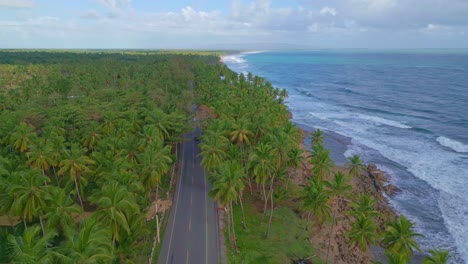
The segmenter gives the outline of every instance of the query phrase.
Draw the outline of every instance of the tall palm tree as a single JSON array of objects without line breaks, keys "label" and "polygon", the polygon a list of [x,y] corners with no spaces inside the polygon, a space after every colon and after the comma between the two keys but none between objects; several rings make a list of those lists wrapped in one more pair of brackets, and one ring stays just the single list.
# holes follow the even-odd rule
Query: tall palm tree
[{"label": "tall palm tree", "polygon": [[323,144],[324,142],[324,136],[323,131],[319,130],[321,129],[316,129],[315,131],[311,133],[311,141],[312,145]]},{"label": "tall palm tree", "polygon": [[352,206],[353,210],[349,213],[353,216],[356,217],[356,218],[360,216],[369,217],[375,217],[379,214],[378,213],[375,209],[376,199],[369,195],[369,194],[359,195],[357,202],[352,203]]},{"label": "tall palm tree", "polygon": [[52,263],[53,251],[51,241],[57,234],[53,232],[49,232],[45,235],[41,237],[40,232],[41,228],[38,226],[31,226],[26,228],[21,236],[17,236],[9,235],[8,240],[9,255],[12,261],[11,263],[26,264],[45,264]]},{"label": "tall palm tree", "polygon": [[312,154],[311,159],[310,161],[313,166],[312,171],[315,177],[317,177],[321,182],[325,176],[329,175],[334,164],[333,160],[330,157],[330,152],[329,150],[324,148],[323,144],[317,144],[312,147]]},{"label": "tall palm tree", "polygon": [[26,154],[28,158],[27,162],[29,166],[35,169],[40,169],[42,172],[42,174],[44,177],[49,170],[51,166],[56,166],[57,164],[53,157],[52,148],[45,140],[38,140],[37,143],[31,146],[29,151]]},{"label": "tall palm tree", "polygon": [[59,163],[60,170],[58,172],[59,175],[63,175],[68,174],[71,180],[74,184],[76,193],[79,199],[82,209],[84,210],[83,200],[81,196],[81,186],[86,185],[86,180],[83,176],[84,172],[85,173],[91,172],[90,166],[95,164],[95,161],[88,157],[85,153],[85,149],[80,147],[80,145],[76,144],[72,144],[70,150],[64,151],[67,157]]},{"label": "tall palm tree", "polygon": [[320,224],[321,223],[331,216],[331,209],[328,202],[329,200],[329,195],[325,189],[325,185],[324,182],[317,179],[309,179],[309,185],[305,187],[300,198],[301,202],[301,208],[308,213],[306,226],[305,230],[308,226],[310,219],[312,213]]},{"label": "tall palm tree", "polygon": [[325,184],[328,188],[328,192],[329,192],[331,197],[341,198],[342,197],[347,196],[352,189],[352,186],[347,183],[344,173],[340,171],[335,173],[334,172],[334,177],[331,181],[325,182]]},{"label": "tall palm tree", "polygon": [[39,217],[43,232],[45,233],[45,230],[43,222],[43,211],[46,207],[47,203],[50,199],[50,195],[46,188],[45,183],[50,179],[42,175],[37,171],[25,171],[16,178],[9,190],[9,194],[13,197],[13,202],[11,206],[11,210],[15,216],[22,218],[25,224],[32,221],[34,217]]},{"label": "tall palm tree", "polygon": [[232,143],[236,143],[239,147],[241,151],[240,159],[243,165],[245,161],[243,153],[244,153],[245,144],[246,145],[250,145],[250,138],[253,137],[253,134],[249,128],[249,123],[244,119],[239,119],[234,125],[234,127],[230,134],[230,140]]},{"label": "tall palm tree", "polygon": [[117,182],[110,182],[102,187],[102,190],[90,197],[90,200],[100,208],[96,213],[96,217],[104,224],[110,227],[112,234],[114,244],[120,240],[120,235],[122,230],[126,234],[130,234],[129,219],[139,212],[139,208],[132,193],[128,192],[126,187],[118,184]]},{"label": "tall palm tree", "polygon": [[[341,199],[344,199],[341,197],[347,196],[350,191],[351,191],[352,187],[346,181],[344,174],[341,172],[336,172],[332,181],[326,182],[325,183],[325,184],[328,188],[328,192],[330,196],[330,200],[332,203]],[[335,224],[336,214],[336,210],[332,209],[333,213],[331,230],[328,243],[327,252],[327,257],[326,262],[328,262],[329,249],[330,247],[333,230]]]},{"label": "tall palm tree", "polygon": [[201,149],[202,160],[201,163],[208,171],[212,171],[218,167],[224,161],[228,158],[228,153],[226,152],[227,148],[228,141],[225,137],[205,136],[202,137],[203,143],[200,143],[199,146]]},{"label": "tall palm tree", "polygon": [[159,185],[161,181],[162,176],[166,174],[169,170],[172,159],[170,158],[171,150],[170,146],[165,146],[162,140],[151,143],[145,150],[143,154],[141,159],[141,163],[143,167],[143,185],[148,193],[149,198],[152,190],[155,189],[156,193],[155,201],[155,206],[156,218],[155,216],[157,238],[158,244],[160,240],[159,219],[157,212],[158,212],[158,207],[157,203],[159,191]]},{"label": "tall palm tree", "polygon": [[[213,186],[210,192],[214,199],[215,200],[219,200],[221,204],[228,207],[228,214],[230,214],[230,218],[228,222],[228,229],[232,228],[234,243],[236,239],[235,230],[235,226],[233,212],[232,202],[239,199],[241,206],[243,211],[242,197],[242,193],[244,189],[244,183],[243,179],[245,175],[241,166],[237,162],[233,161],[227,161],[221,164],[221,165],[214,175],[211,177]],[[245,217],[243,220],[245,226]]]},{"label": "tall palm tree", "polygon": [[367,251],[369,244],[374,244],[376,240],[376,225],[374,219],[371,217],[362,216],[358,216],[353,223],[352,228],[347,234],[350,240],[351,244],[356,245],[364,252]]},{"label": "tall palm tree", "polygon": [[275,168],[272,162],[272,149],[270,145],[262,142],[255,147],[254,151],[251,152],[249,166],[257,184],[261,184],[264,201],[265,201],[264,212],[266,211],[267,201],[268,200],[266,195],[265,184],[268,177],[273,173]]},{"label": "tall palm tree", "polygon": [[387,257],[387,263],[390,264],[407,264],[408,262],[408,261],[404,255],[403,257],[403,255],[390,252],[385,252],[385,254]]},{"label": "tall palm tree", "polygon": [[82,213],[81,207],[75,203],[68,195],[66,195],[64,190],[59,188],[51,187],[50,186],[49,191],[51,198],[45,210],[44,218],[46,219],[46,226],[51,230],[55,229],[60,234],[69,229],[74,227],[74,223],[73,214],[78,214]]},{"label": "tall palm tree", "polygon": [[357,177],[360,175],[361,171],[362,170],[366,170],[366,168],[364,164],[363,166],[363,162],[360,158],[359,155],[353,155],[352,157],[348,157],[349,164],[348,162],[346,165],[347,169],[348,168],[350,176]]},{"label": "tall palm tree", "polygon": [[111,263],[114,258],[113,252],[112,237],[109,226],[103,225],[93,217],[87,219],[81,224],[81,228],[77,231],[73,230],[69,230],[66,234],[67,240],[61,244],[59,251],[61,255],[60,259],[62,263],[75,263],[79,264],[98,263]]},{"label": "tall palm tree", "polygon": [[414,224],[407,219],[403,215],[399,215],[401,216],[396,220],[387,224],[386,229],[383,234],[382,244],[391,252],[397,255],[401,255],[405,260],[409,260],[415,249],[416,250],[421,251],[415,239],[417,237],[422,235],[417,233],[412,230]]},{"label": "tall palm tree", "polygon": [[21,122],[11,133],[8,140],[9,142],[13,147],[15,149],[22,153],[23,153],[29,150],[30,145],[34,142],[38,135],[34,132],[34,128],[30,125],[26,124],[25,122]]},{"label": "tall palm tree", "polygon": [[[287,167],[295,169],[293,170],[295,171],[302,164],[304,160],[303,151],[299,148],[295,147],[297,148],[292,148],[288,153]],[[288,173],[288,177],[290,181],[291,179],[291,173]],[[289,186],[289,180],[288,183],[286,187],[287,189]]]},{"label": "tall palm tree", "polygon": [[425,256],[422,263],[425,264],[447,264],[450,258],[450,255],[448,250],[430,250],[428,251],[432,254],[429,256]]}]

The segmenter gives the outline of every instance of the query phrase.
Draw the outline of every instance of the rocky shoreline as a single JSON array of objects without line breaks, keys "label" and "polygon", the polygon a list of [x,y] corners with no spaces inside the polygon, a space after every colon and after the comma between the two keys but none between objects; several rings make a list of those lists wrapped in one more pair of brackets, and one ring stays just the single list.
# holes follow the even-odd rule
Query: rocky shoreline
[{"label": "rocky shoreline", "polygon": [[[324,261],[328,258],[328,262],[333,263],[372,263],[377,260],[382,261],[381,256],[370,250],[363,252],[359,248],[351,246],[345,232],[351,229],[352,218],[347,212],[352,209],[348,201],[338,200],[332,204],[332,209],[335,213],[335,219],[333,228],[330,222],[319,226],[313,226],[310,235],[309,239],[316,250],[316,254]],[[389,203],[387,197],[395,194],[400,190],[395,186],[390,184],[384,172],[377,168],[376,164],[368,164],[367,171],[363,171],[358,177],[353,179],[350,183],[353,187],[352,192],[355,194],[368,194],[375,198],[377,202],[375,208],[379,214],[376,220],[379,229],[383,230],[386,224],[389,220],[396,219],[397,214]],[[307,160],[309,150],[305,147],[304,140],[310,132],[300,129],[302,133],[302,142],[300,142],[300,147],[304,152],[305,162],[293,173],[293,180],[296,184],[301,185],[306,184],[308,178],[311,174],[312,165]],[[343,166],[336,166],[334,172],[340,171],[347,172],[347,169]],[[382,251],[377,248],[377,251]]]}]

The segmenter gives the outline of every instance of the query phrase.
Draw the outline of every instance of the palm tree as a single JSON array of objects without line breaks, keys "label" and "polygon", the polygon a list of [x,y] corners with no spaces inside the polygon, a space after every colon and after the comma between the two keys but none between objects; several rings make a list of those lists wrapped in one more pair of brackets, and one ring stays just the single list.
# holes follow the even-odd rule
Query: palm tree
[{"label": "palm tree", "polygon": [[360,158],[359,155],[353,155],[352,157],[348,157],[349,163],[346,164],[346,166],[349,170],[349,175],[353,176],[354,177],[358,177],[360,174],[361,170],[366,170],[366,168],[364,164],[363,166],[363,162]]},{"label": "palm tree", "polygon": [[85,155],[85,149],[80,147],[78,144],[72,144],[70,150],[65,151],[67,158],[60,161],[59,165],[60,169],[58,172],[59,175],[63,175],[68,174],[70,178],[73,182],[75,186],[75,190],[80,202],[82,209],[84,210],[83,200],[81,196],[81,186],[86,184],[86,178],[82,177],[84,173],[91,172],[90,166],[96,163],[95,161]]},{"label": "palm tree", "polygon": [[202,136],[203,143],[200,143],[199,146],[201,149],[202,160],[201,163],[208,171],[212,171],[217,168],[221,163],[227,159],[228,155],[226,151],[228,142],[230,142],[226,138],[222,137],[208,136]]},{"label": "palm tree", "polygon": [[353,203],[352,206],[353,210],[349,213],[356,218],[360,216],[369,217],[375,217],[379,214],[378,213],[374,208],[375,208],[376,199],[371,196],[369,194],[359,195],[358,201]]},{"label": "palm tree", "polygon": [[388,223],[385,231],[383,234],[382,244],[392,253],[397,255],[401,255],[404,259],[408,261],[413,253],[415,249],[421,251],[415,239],[417,237],[422,235],[417,233],[412,230],[414,224],[408,220],[402,215],[401,215],[396,221]]},{"label": "palm tree", "polygon": [[30,125],[26,124],[25,122],[21,122],[12,132],[9,136],[9,142],[13,147],[15,149],[23,153],[29,150],[30,145],[34,142],[37,136],[38,135],[34,132],[34,128]]},{"label": "palm tree", "polygon": [[325,190],[325,186],[324,182],[317,179],[309,179],[309,185],[305,187],[302,194],[300,198],[302,203],[301,208],[308,213],[307,222],[305,228],[305,230],[308,226],[310,219],[312,213],[320,224],[326,219],[330,217],[331,213],[331,209],[328,202],[329,200],[329,194]]},{"label": "palm tree", "polygon": [[82,145],[82,146],[91,151],[93,151],[96,147],[98,143],[102,136],[99,132],[99,128],[96,122],[92,122],[90,127],[89,128],[85,128],[85,131],[83,131],[83,136],[81,141]]},{"label": "palm tree", "polygon": [[[39,140],[36,144],[31,146],[30,150],[26,154],[28,158],[27,164],[32,168],[39,169],[42,171],[42,175],[45,176],[46,172],[48,172],[51,166],[56,166],[57,164],[53,157],[52,148],[47,142],[43,140]],[[58,185],[58,179],[57,182]]]},{"label": "palm tree", "polygon": [[356,245],[364,252],[368,250],[367,249],[369,244],[374,244],[376,240],[376,225],[373,218],[364,216],[358,216],[352,226],[352,228],[347,234],[350,240],[351,244]]},{"label": "palm tree", "polygon": [[[329,182],[325,182],[325,184],[328,188],[328,192],[331,198],[331,202],[334,202],[336,200],[344,199],[342,197],[347,195],[352,188],[346,181],[345,178],[344,174],[341,172],[337,172],[333,174],[335,175],[333,180]],[[329,250],[335,222],[336,214],[336,210],[333,209],[333,213],[331,230],[327,249],[327,258],[326,262],[328,262],[328,258]]]},{"label": "palm tree", "polygon": [[319,130],[321,129],[316,129],[315,131],[311,133],[311,141],[312,145],[323,144],[324,142],[324,136],[323,131]]},{"label": "palm tree", "polygon": [[271,161],[272,159],[272,149],[270,145],[263,142],[256,146],[254,150],[251,154],[249,160],[250,160],[249,165],[253,174],[255,178],[255,182],[262,185],[262,191],[265,204],[264,207],[264,213],[266,210],[268,197],[266,195],[265,184],[267,179],[273,172],[275,168]]},{"label": "palm tree", "polygon": [[114,257],[113,253],[112,236],[109,227],[100,223],[93,217],[84,220],[79,231],[69,230],[66,234],[67,240],[61,245],[59,251],[61,254],[61,259],[62,263],[75,263],[79,264],[96,263],[111,263]]},{"label": "palm tree", "polygon": [[160,238],[159,222],[158,213],[158,207],[157,203],[159,191],[159,185],[161,181],[162,176],[166,174],[169,171],[172,160],[170,157],[171,150],[170,146],[164,146],[163,140],[159,140],[154,142],[146,148],[141,158],[142,162],[141,163],[143,167],[143,185],[148,193],[149,197],[150,197],[151,190],[156,189],[155,206],[156,218],[155,216],[156,225],[157,241],[159,244]]},{"label": "palm tree", "polygon": [[425,264],[447,264],[450,258],[449,251],[447,250],[430,250],[428,251],[432,254],[429,256],[425,256],[422,263]]},{"label": "palm tree", "polygon": [[45,235],[41,237],[40,232],[41,228],[38,226],[31,226],[26,228],[23,232],[22,236],[18,236],[8,235],[8,241],[9,255],[12,261],[11,263],[26,264],[45,264],[52,263],[53,251],[51,247],[51,241],[57,234],[53,232],[49,232]]},{"label": "palm tree", "polygon": [[326,182],[325,183],[329,190],[327,191],[329,192],[331,197],[333,197],[340,198],[345,196],[352,190],[352,186],[347,183],[345,176],[343,172],[339,171],[339,172],[334,173],[334,177],[332,181]]},{"label": "palm tree", "polygon": [[[289,168],[293,168],[296,173],[296,169],[302,164],[304,159],[302,150],[298,148],[292,148],[288,153],[288,159],[287,164]],[[288,176],[289,180],[286,187],[288,190],[289,184],[290,179],[291,181],[291,173],[288,173]]]},{"label": "palm tree", "polygon": [[44,217],[46,220],[46,224],[49,229],[56,229],[59,234],[61,234],[65,231],[74,226],[73,214],[81,214],[82,212],[81,207],[75,203],[68,195],[65,195],[65,191],[59,188],[51,187],[49,191],[51,198],[45,211]]},{"label": "palm tree", "polygon": [[135,201],[133,194],[127,191],[126,187],[118,184],[117,182],[112,182],[103,186],[101,191],[91,196],[90,199],[94,204],[98,205],[99,209],[96,213],[96,217],[104,224],[110,227],[112,234],[114,244],[120,240],[120,230],[125,231],[125,235],[130,233],[129,218],[134,216],[140,211]]},{"label": "palm tree", "polygon": [[243,119],[239,119],[234,125],[234,129],[230,134],[230,142],[235,143],[240,147],[241,151],[241,155],[240,159],[243,165],[245,161],[243,156],[244,150],[244,146],[245,144],[249,145],[250,141],[249,137],[253,137],[253,133],[248,129],[249,125],[247,121]]},{"label": "palm tree", "polygon": [[45,233],[43,222],[43,211],[46,207],[47,202],[50,200],[50,196],[44,185],[50,179],[42,175],[37,171],[26,171],[22,173],[11,183],[12,185],[9,190],[9,194],[13,197],[13,202],[11,206],[11,210],[15,216],[23,218],[24,224],[32,221],[34,217],[39,217],[43,232]]},{"label": "palm tree", "polygon": [[[244,183],[243,179],[245,175],[240,165],[234,161],[229,161],[222,163],[218,170],[211,177],[213,186],[209,194],[212,195],[214,200],[219,200],[221,204],[228,207],[228,228],[229,232],[229,236],[231,236],[230,229],[232,227],[233,239],[236,246],[235,224],[234,222],[233,209],[232,202],[239,199],[241,206],[243,212],[242,196],[242,192],[244,188]],[[245,217],[243,220],[245,226]],[[230,213],[230,220],[229,218]]]},{"label": "palm tree", "polygon": [[327,148],[326,150],[320,142],[312,147],[312,156],[310,161],[313,166],[312,171],[315,176],[321,181],[325,176],[329,175],[334,164],[333,160],[330,157],[330,152]]},{"label": "palm tree", "polygon": [[408,262],[408,260],[403,255],[397,254],[390,252],[386,252],[385,254],[387,257],[388,264],[407,264]]}]

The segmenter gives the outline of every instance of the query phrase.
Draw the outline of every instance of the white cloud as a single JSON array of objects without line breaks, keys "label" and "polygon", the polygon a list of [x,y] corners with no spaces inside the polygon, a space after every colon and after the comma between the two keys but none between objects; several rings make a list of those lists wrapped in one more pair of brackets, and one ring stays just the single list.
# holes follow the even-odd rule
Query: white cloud
[{"label": "white cloud", "polygon": [[20,8],[30,8],[34,7],[34,0],[0,0],[0,9],[1,7]]},{"label": "white cloud", "polygon": [[429,24],[421,30],[422,32],[429,33],[435,32],[442,33],[446,33],[452,31],[452,28],[448,26],[444,25],[429,23],[431,24]]},{"label": "white cloud", "polygon": [[397,6],[397,0],[347,0],[349,1],[349,3],[356,13],[362,13],[369,12],[373,14],[387,11]]},{"label": "white cloud", "polygon": [[123,9],[129,8],[131,3],[131,0],[94,0],[97,2],[108,9],[115,11]]},{"label": "white cloud", "polygon": [[324,7],[319,11],[320,15],[327,15],[336,16],[337,14],[337,13],[336,9],[328,7],[328,6]]}]

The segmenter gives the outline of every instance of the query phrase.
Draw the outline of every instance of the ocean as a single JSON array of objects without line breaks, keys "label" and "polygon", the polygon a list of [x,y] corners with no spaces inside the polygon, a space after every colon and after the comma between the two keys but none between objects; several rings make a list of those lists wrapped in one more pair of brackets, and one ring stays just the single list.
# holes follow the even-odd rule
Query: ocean
[{"label": "ocean", "polygon": [[402,191],[390,199],[391,206],[417,224],[415,230],[425,236],[417,239],[423,251],[435,248],[449,249],[452,253],[451,263],[468,263],[468,50],[400,50],[392,51],[354,50],[318,50],[314,51],[274,51],[243,53],[223,57],[225,64],[235,71],[262,76],[276,87],[288,89],[289,97],[285,102],[293,115],[293,121],[300,126],[312,130],[319,128],[325,131],[328,137],[327,143],[332,149],[336,163],[343,164],[348,156],[358,154],[368,163],[374,163],[388,175],[392,184],[396,185]]}]

